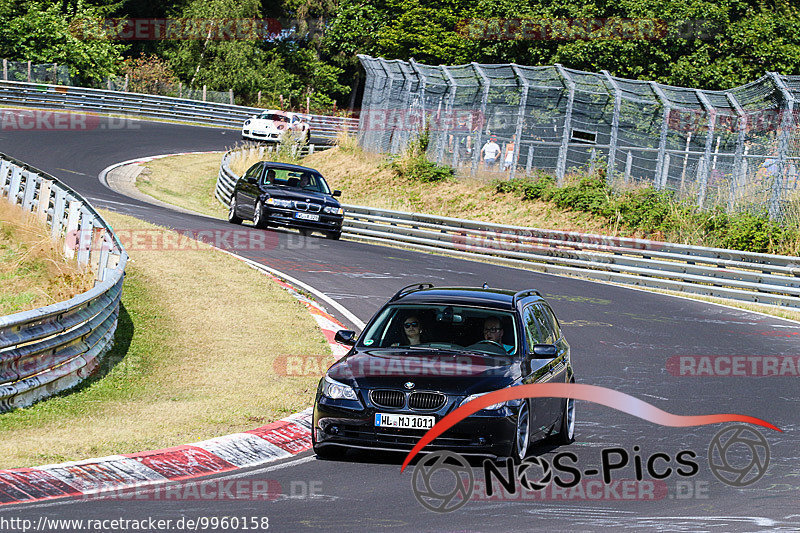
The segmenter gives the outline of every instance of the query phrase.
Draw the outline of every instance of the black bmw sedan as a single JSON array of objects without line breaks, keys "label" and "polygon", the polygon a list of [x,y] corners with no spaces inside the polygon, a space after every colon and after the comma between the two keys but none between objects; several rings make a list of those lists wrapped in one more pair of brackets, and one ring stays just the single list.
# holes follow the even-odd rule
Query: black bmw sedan
[{"label": "black bmw sedan", "polygon": [[[574,382],[569,346],[549,305],[535,290],[514,291],[485,288],[436,288],[429,284],[418,284],[402,288],[376,313],[357,340],[353,331],[341,330],[335,335],[338,341],[353,346],[347,355],[330,367],[319,383],[314,406],[312,439],[315,452],[319,457],[332,457],[349,448],[409,451],[434,424],[459,406],[486,393],[522,384]],[[531,441],[552,436],[560,443],[570,443],[574,437],[575,411],[574,400],[557,398],[528,398],[491,405],[460,422],[425,447],[423,451],[448,450],[467,455],[484,455],[522,459],[528,455]]]},{"label": "black bmw sedan", "polygon": [[254,225],[259,228],[278,226],[295,228],[305,235],[313,231],[323,232],[330,239],[340,239],[343,219],[343,209],[335,197],[340,196],[341,192],[337,190],[331,191],[327,183],[319,172],[313,169],[297,165],[262,161],[252,166],[237,182],[232,193],[228,217],[229,222],[239,224],[245,219],[252,220]]}]

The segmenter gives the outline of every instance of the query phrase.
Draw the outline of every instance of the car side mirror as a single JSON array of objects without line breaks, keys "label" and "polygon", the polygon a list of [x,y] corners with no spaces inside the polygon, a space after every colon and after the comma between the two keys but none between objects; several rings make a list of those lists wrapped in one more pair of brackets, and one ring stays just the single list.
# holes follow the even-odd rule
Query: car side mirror
[{"label": "car side mirror", "polygon": [[335,333],[334,340],[338,343],[351,346],[355,345],[355,332],[351,330],[340,330]]},{"label": "car side mirror", "polygon": [[533,346],[532,359],[552,359],[556,357],[558,353],[558,349],[556,345],[550,344],[537,344]]},{"label": "car side mirror", "polygon": [[334,190],[332,194],[333,197],[337,197],[341,196],[342,192],[339,190]]}]

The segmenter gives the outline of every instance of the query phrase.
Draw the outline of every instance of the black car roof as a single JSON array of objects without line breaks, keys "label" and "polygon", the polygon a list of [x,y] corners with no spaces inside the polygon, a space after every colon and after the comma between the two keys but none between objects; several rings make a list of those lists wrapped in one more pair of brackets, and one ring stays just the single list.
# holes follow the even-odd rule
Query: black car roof
[{"label": "black car roof", "polygon": [[[473,305],[508,310],[514,310],[515,295],[519,295],[519,291],[494,288],[464,287],[433,287],[435,288],[412,289],[397,296],[392,303],[422,303],[456,305]],[[531,292],[523,297],[543,298]]]},{"label": "black car roof", "polygon": [[293,164],[267,161],[262,162],[270,168],[285,170],[309,171],[321,174],[318,170],[308,167]]}]

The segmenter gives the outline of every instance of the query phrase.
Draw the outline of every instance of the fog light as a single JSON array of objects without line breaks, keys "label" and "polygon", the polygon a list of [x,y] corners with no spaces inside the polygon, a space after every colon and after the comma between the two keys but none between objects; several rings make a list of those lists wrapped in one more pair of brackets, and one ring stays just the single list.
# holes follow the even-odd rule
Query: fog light
[{"label": "fog light", "polygon": [[486,438],[480,437],[477,440],[477,444],[481,446],[483,446],[487,444]]},{"label": "fog light", "polygon": [[339,427],[334,425],[327,427],[327,432],[332,435],[338,435],[339,433]]}]

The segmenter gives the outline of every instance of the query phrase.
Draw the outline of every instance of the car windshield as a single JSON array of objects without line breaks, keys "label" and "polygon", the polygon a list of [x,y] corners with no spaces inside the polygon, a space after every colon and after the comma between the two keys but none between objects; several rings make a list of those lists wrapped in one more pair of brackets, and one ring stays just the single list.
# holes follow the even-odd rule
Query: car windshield
[{"label": "car windshield", "polygon": [[284,122],[288,123],[289,119],[287,116],[279,114],[273,113],[263,113],[257,118],[265,120],[271,120],[277,122]]},{"label": "car windshield", "polygon": [[268,167],[263,178],[264,184],[271,185],[278,185],[305,191],[317,192],[325,194],[330,194],[330,190],[324,178],[318,172]]},{"label": "car windshield", "polygon": [[381,348],[402,347],[482,352],[494,355],[513,355],[517,353],[518,345],[514,315],[508,312],[476,307],[443,305],[392,305],[383,310],[359,341],[359,346],[371,348]]}]

